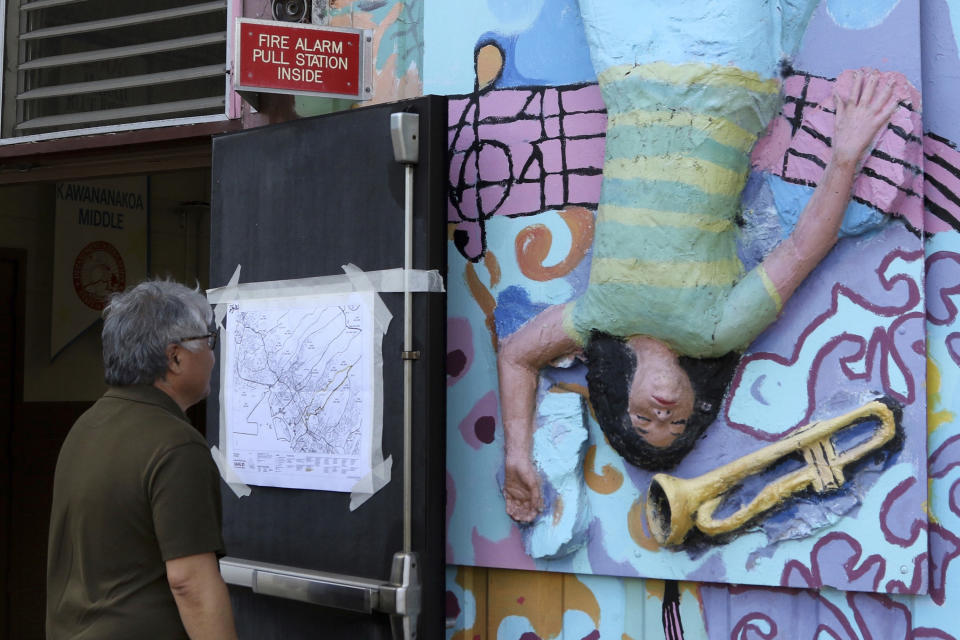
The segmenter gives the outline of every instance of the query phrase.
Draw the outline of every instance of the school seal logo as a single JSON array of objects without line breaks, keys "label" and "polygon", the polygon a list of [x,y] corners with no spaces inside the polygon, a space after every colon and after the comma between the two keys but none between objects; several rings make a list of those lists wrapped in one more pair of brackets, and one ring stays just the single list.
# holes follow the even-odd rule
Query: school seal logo
[{"label": "school seal logo", "polygon": [[86,245],[76,257],[73,268],[73,282],[75,291],[80,300],[88,307],[101,312],[106,305],[110,295],[124,290],[126,282],[125,266],[121,254],[112,244],[102,241],[95,241]]}]

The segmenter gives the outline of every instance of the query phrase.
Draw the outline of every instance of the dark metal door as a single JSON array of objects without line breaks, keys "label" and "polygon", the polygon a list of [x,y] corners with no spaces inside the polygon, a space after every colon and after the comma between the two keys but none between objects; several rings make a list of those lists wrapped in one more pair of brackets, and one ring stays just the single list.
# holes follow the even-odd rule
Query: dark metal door
[{"label": "dark metal door", "polygon": [[[414,110],[420,117],[420,157],[414,177],[414,269],[445,269],[446,102],[444,98],[426,97],[406,102],[369,107],[226,135],[214,139],[211,214],[211,287],[225,286],[238,264],[242,266],[240,283],[342,274],[341,265],[351,263],[366,271],[403,267],[404,167],[394,160],[390,136],[390,113]],[[225,540],[230,557],[384,580],[389,578],[393,554],[403,548],[403,499],[402,372],[403,296],[399,293],[380,293],[394,318],[383,340],[383,455],[393,457],[391,481],[353,513],[348,510],[349,494],[254,486],[250,497],[238,498],[223,484]],[[413,376],[412,547],[419,555],[423,591],[419,637],[440,639],[443,635],[444,499],[445,298],[439,293],[417,293],[413,299],[414,348],[420,351]],[[312,638],[390,638],[389,619],[383,614],[361,615],[257,594],[231,586],[231,596],[240,637],[258,640]],[[208,405],[208,437],[213,445],[219,438],[218,372],[214,372],[214,382]]]}]

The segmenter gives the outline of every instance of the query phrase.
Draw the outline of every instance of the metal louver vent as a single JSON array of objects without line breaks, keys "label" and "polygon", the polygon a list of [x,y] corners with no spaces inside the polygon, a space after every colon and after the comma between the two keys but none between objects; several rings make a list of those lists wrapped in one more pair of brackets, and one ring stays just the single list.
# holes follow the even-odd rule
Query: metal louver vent
[{"label": "metal louver vent", "polygon": [[5,83],[4,102],[15,98],[15,103],[4,108],[3,138],[161,119],[224,114],[227,0],[204,1],[178,0],[140,0],[131,3],[112,0],[20,0],[19,11],[8,10],[8,20],[19,20],[18,62],[16,66],[16,95],[10,95],[12,77]]}]

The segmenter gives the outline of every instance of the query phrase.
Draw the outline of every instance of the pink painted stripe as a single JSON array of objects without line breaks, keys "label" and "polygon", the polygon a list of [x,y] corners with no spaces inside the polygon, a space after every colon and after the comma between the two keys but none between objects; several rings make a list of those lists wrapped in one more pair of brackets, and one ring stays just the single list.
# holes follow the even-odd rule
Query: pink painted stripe
[{"label": "pink painted stripe", "polygon": [[457,125],[465,110],[472,100],[467,98],[461,99],[452,98],[448,100],[448,124],[452,127]]},{"label": "pink painted stripe", "polygon": [[879,175],[891,180],[906,189],[914,190],[915,180],[920,174],[901,164],[874,155],[869,157],[864,166],[874,171]]},{"label": "pink painted stripe", "polygon": [[[555,173],[563,170],[563,162],[565,157],[562,151],[563,147],[559,139],[550,139],[538,144],[537,146],[540,152],[543,164],[543,170],[549,173]],[[571,150],[571,141],[567,141],[568,156],[572,159],[575,155]]]},{"label": "pink painted stripe", "polygon": [[872,204],[883,211],[889,212],[896,207],[892,206],[902,197],[907,197],[894,186],[888,183],[861,175],[854,183],[853,194]]},{"label": "pink painted stripe", "polygon": [[568,178],[569,201],[573,203],[598,203],[600,199],[602,180],[602,175],[585,175],[571,174]]},{"label": "pink painted stripe", "polygon": [[937,155],[944,158],[952,165],[960,165],[960,151],[930,136],[924,136],[923,141],[924,152],[933,155]]},{"label": "pink painted stripe", "polygon": [[806,80],[805,76],[796,74],[787,77],[783,83],[783,91],[786,96],[799,97],[803,89]]},{"label": "pink painted stripe", "polygon": [[569,112],[587,112],[594,111],[605,112],[606,108],[602,98],[601,92],[597,84],[592,84],[576,89],[562,91],[560,97],[564,111]]},{"label": "pink painted stripe", "polygon": [[960,180],[955,175],[939,164],[931,161],[925,162],[924,169],[926,174],[944,186],[947,190],[956,195],[960,196]]},{"label": "pink painted stripe", "polygon": [[566,115],[563,119],[564,134],[567,136],[594,136],[603,135],[606,130],[607,118],[605,114],[601,113],[583,113],[581,114]]},{"label": "pink painted stripe", "polygon": [[787,159],[787,165],[786,170],[782,175],[787,178],[795,180],[799,180],[813,184],[822,176],[823,169],[812,161],[797,155],[789,155]]},{"label": "pink painted stripe", "polygon": [[[540,201],[543,184],[538,181],[534,183],[515,183],[511,186],[509,194],[497,211],[497,215],[509,215],[533,213],[541,211]],[[500,193],[491,189],[488,193],[491,199],[495,196],[499,198]],[[491,201],[490,206],[494,205]]]},{"label": "pink painted stripe", "polygon": [[514,120],[492,124],[481,124],[477,129],[477,134],[481,140],[509,142],[510,146],[519,142],[533,142],[538,140],[542,137],[540,123],[536,120]]},{"label": "pink painted stripe", "polygon": [[566,140],[566,161],[568,169],[602,169],[604,160],[605,140],[601,137],[589,139],[571,140]]},{"label": "pink painted stripe", "polygon": [[832,109],[833,105],[832,99],[835,81],[817,77],[810,77],[806,97],[806,102],[821,104],[825,104]]},{"label": "pink painted stripe", "polygon": [[924,196],[934,204],[944,209],[954,218],[960,218],[960,207],[949,199],[938,189],[932,183],[928,182],[924,184]]},{"label": "pink painted stripe", "polygon": [[480,99],[480,119],[504,117],[516,117],[523,109],[525,103],[531,98],[532,92],[528,90],[521,90],[504,89],[482,95]]}]

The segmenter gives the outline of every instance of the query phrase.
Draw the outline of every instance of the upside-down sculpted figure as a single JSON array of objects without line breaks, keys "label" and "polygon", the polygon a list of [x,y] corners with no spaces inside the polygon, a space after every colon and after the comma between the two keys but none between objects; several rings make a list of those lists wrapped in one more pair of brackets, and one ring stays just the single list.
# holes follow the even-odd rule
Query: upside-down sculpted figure
[{"label": "upside-down sculpted figure", "polygon": [[629,462],[647,469],[672,468],[690,449],[716,416],[740,353],[776,319],[784,303],[834,246],[862,159],[901,101],[892,76],[869,70],[858,71],[850,88],[836,94],[832,154],[823,176],[789,236],[747,272],[736,253],[736,225],[741,196],[750,172],[750,151],[780,108],[780,66],[796,47],[815,2],[761,1],[639,3],[623,0],[579,0],[591,55],[608,114],[603,182],[595,230],[588,287],[578,299],[545,309],[501,342],[498,359],[501,406],[505,437],[504,493],[508,515],[520,522],[531,522],[543,508],[541,480],[531,453],[539,370],[553,361],[577,353],[584,354],[591,405],[611,445]]}]

